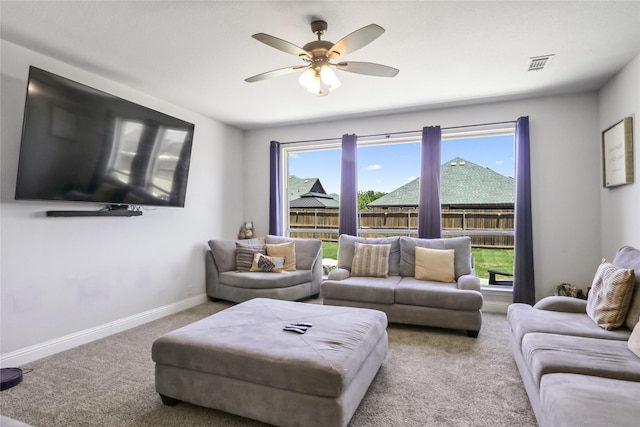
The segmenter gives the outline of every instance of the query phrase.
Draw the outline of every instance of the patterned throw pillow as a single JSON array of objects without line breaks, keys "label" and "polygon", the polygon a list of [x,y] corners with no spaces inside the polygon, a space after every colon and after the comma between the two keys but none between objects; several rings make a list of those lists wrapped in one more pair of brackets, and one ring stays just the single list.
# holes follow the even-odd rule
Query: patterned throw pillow
[{"label": "patterned throw pillow", "polygon": [[592,319],[597,324],[604,329],[610,330],[621,327],[626,317],[634,287],[635,276],[634,270],[619,268],[612,264],[604,261],[597,269],[591,289],[589,293],[587,304],[587,313]]},{"label": "patterned throw pillow", "polygon": [[455,249],[435,249],[415,246],[415,278],[418,280],[424,280],[451,283],[455,281],[454,263],[455,253]]},{"label": "patterned throw pillow", "polygon": [[248,245],[240,243],[236,243],[236,271],[242,271],[247,272],[251,269],[253,261],[254,255],[257,253],[264,253],[266,250],[266,245]]},{"label": "patterned throw pillow", "polygon": [[366,244],[355,242],[355,248],[351,271],[351,276],[370,277],[388,277],[389,261],[389,255],[392,244]]},{"label": "patterned throw pillow", "polygon": [[267,255],[277,257],[281,257],[285,259],[284,270],[289,271],[295,271],[296,269],[295,242],[290,242],[278,244],[266,244]]},{"label": "patterned throw pillow", "polygon": [[252,266],[250,271],[255,272],[270,272],[279,273],[283,271],[284,265],[284,258],[278,257],[271,257],[257,252],[254,256]]}]

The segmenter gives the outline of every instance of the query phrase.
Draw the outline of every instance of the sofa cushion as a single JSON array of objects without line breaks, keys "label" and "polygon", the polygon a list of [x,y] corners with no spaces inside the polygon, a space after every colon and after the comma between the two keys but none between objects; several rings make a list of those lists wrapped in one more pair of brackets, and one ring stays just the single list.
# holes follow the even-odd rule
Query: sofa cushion
[{"label": "sofa cushion", "polygon": [[355,243],[374,244],[390,244],[391,246],[389,254],[389,264],[388,275],[393,276],[399,275],[400,249],[399,237],[395,236],[393,237],[371,238],[357,237],[344,234],[339,236],[339,244],[337,268],[345,269],[351,271],[353,259],[355,251]]},{"label": "sofa cushion", "polygon": [[380,277],[384,278],[388,277],[390,244],[366,244],[355,242],[354,244],[355,248],[351,271],[351,276],[370,277]]},{"label": "sofa cushion", "polygon": [[241,244],[236,243],[236,271],[250,271],[252,266],[254,257],[256,253],[263,253],[266,249],[266,245],[256,246],[245,246]]},{"label": "sofa cushion", "polygon": [[522,352],[533,377],[538,384],[543,375],[554,373],[571,373],[596,376],[615,379],[633,381],[640,381],[640,361],[628,350],[626,341],[621,341],[544,333],[529,333],[522,339]]},{"label": "sofa cushion", "polygon": [[236,270],[236,243],[246,246],[265,245],[265,238],[254,238],[256,239],[234,240],[209,240],[208,244],[212,252],[214,260],[219,272],[222,272]]},{"label": "sofa cushion", "polygon": [[612,263],[617,267],[634,270],[635,279],[635,283],[633,295],[632,295],[625,323],[626,327],[633,330],[640,317],[640,250],[629,246],[623,246],[618,251]]},{"label": "sofa cushion", "polygon": [[323,298],[373,303],[386,304],[390,305],[394,303],[394,289],[401,278],[400,276],[390,276],[386,278],[364,277],[350,277],[339,281],[329,280],[325,280],[321,285],[321,291]]},{"label": "sofa cushion", "polygon": [[633,270],[625,269],[617,267],[610,263],[604,262],[597,269],[591,289],[589,293],[586,310],[588,315],[600,326],[605,329],[610,330],[622,326],[626,318],[630,300],[632,295],[635,279]]},{"label": "sofa cushion", "polygon": [[556,426],[600,427],[604,426],[629,427],[638,425],[638,396],[640,396],[640,382],[617,380],[592,376],[567,373],[545,374],[541,380],[540,399],[547,420],[541,425]]},{"label": "sofa cushion", "polygon": [[277,274],[266,272],[243,272],[231,271],[220,273],[220,282],[226,285],[246,289],[264,289],[285,288],[312,281],[312,270],[297,270],[292,272],[284,272]]},{"label": "sofa cushion", "polygon": [[477,311],[481,309],[483,304],[482,293],[475,291],[458,289],[455,283],[432,282],[419,280],[405,276],[395,287],[394,297],[395,303],[407,305],[419,306],[448,309],[453,310],[462,310]]},{"label": "sofa cushion", "polygon": [[451,249],[433,249],[416,246],[415,251],[415,278],[419,280],[424,280],[453,283],[455,278],[454,264],[455,250]]},{"label": "sofa cushion", "polygon": [[267,255],[275,257],[280,257],[284,258],[284,270],[289,271],[296,271],[296,265],[295,242],[291,241],[291,242],[282,243],[278,244],[267,244],[266,247]]},{"label": "sofa cushion", "polygon": [[538,332],[545,332],[557,334],[599,338],[627,341],[630,335],[630,331],[625,328],[621,328],[609,331],[599,327],[584,313],[567,312],[543,310],[534,308],[529,305],[521,303],[514,303],[509,306],[507,315],[514,338],[519,345],[524,337],[527,333]]},{"label": "sofa cushion", "polygon": [[638,357],[640,357],[640,322],[638,322],[634,328],[628,341],[628,348]]},{"label": "sofa cushion", "polygon": [[318,239],[298,238],[291,238],[279,236],[268,235],[265,239],[267,244],[276,244],[292,242],[295,242],[296,266],[296,270],[312,270],[317,259],[321,259],[322,241]]},{"label": "sofa cushion", "polygon": [[455,254],[454,258],[455,274],[456,279],[462,275],[470,274],[472,269],[471,262],[471,239],[467,236],[462,237],[435,239],[422,239],[406,237],[400,237],[400,250],[401,254],[400,263],[400,275],[406,277],[415,277],[415,246],[437,249],[455,249]]}]

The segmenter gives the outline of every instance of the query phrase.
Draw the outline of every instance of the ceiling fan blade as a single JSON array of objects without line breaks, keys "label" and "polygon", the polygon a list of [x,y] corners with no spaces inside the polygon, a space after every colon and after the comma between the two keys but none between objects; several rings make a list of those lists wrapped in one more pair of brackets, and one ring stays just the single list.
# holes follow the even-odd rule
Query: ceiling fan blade
[{"label": "ceiling fan blade", "polygon": [[272,47],[295,56],[310,57],[309,53],[303,49],[289,42],[273,36],[263,33],[258,33],[251,36],[259,41]]},{"label": "ceiling fan blade", "polygon": [[371,24],[361,28],[351,33],[344,37],[332,46],[329,53],[329,58],[336,58],[342,55],[345,55],[365,46],[373,41],[385,32],[383,28],[376,24]]},{"label": "ceiling fan blade", "polygon": [[360,74],[381,77],[393,77],[397,75],[399,71],[398,69],[384,65],[368,62],[362,62],[351,61],[347,62],[341,62],[333,65],[338,69],[344,71]]},{"label": "ceiling fan blade", "polygon": [[245,79],[246,82],[255,82],[277,77],[288,74],[297,70],[305,68],[308,68],[308,65],[301,65],[279,69],[273,70],[256,75]]}]

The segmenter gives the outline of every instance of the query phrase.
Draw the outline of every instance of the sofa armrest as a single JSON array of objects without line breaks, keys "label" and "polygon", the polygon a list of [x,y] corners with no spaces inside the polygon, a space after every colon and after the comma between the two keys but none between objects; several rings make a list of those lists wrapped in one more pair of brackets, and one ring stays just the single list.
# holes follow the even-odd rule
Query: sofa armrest
[{"label": "sofa armrest", "polygon": [[329,272],[328,276],[328,280],[333,280],[338,281],[346,279],[350,277],[350,272],[345,269],[337,268]]},{"label": "sofa armrest", "polygon": [[457,280],[457,285],[458,289],[480,291],[480,279],[474,275],[471,274],[467,275],[461,275]]},{"label": "sofa armrest", "polygon": [[535,304],[533,308],[542,310],[553,311],[577,313],[586,313],[586,309],[587,301],[581,299],[565,296],[549,296],[542,299]]}]

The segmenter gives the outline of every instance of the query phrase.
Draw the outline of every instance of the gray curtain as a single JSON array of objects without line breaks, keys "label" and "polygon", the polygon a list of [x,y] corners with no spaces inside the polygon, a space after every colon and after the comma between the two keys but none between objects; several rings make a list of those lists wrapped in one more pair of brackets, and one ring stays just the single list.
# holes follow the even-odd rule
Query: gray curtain
[{"label": "gray curtain", "polygon": [[339,210],[339,234],[345,234],[357,236],[358,224],[357,178],[357,136],[354,134],[345,134],[342,138],[341,161],[340,191]]},{"label": "gray curtain", "polygon": [[441,216],[440,183],[441,143],[441,130],[440,126],[423,128],[421,147],[421,159],[419,205],[418,212],[418,238],[441,238]]},{"label": "gray curtain", "polygon": [[535,304],[535,292],[532,225],[531,191],[530,158],[529,117],[519,117],[516,123],[515,140],[516,165],[515,172],[515,249],[513,301],[517,303]]},{"label": "gray curtain", "polygon": [[276,141],[271,141],[270,150],[270,196],[269,219],[269,234],[273,235],[282,236],[283,234],[283,227],[281,205],[282,207],[281,184],[281,166],[280,143]]}]

